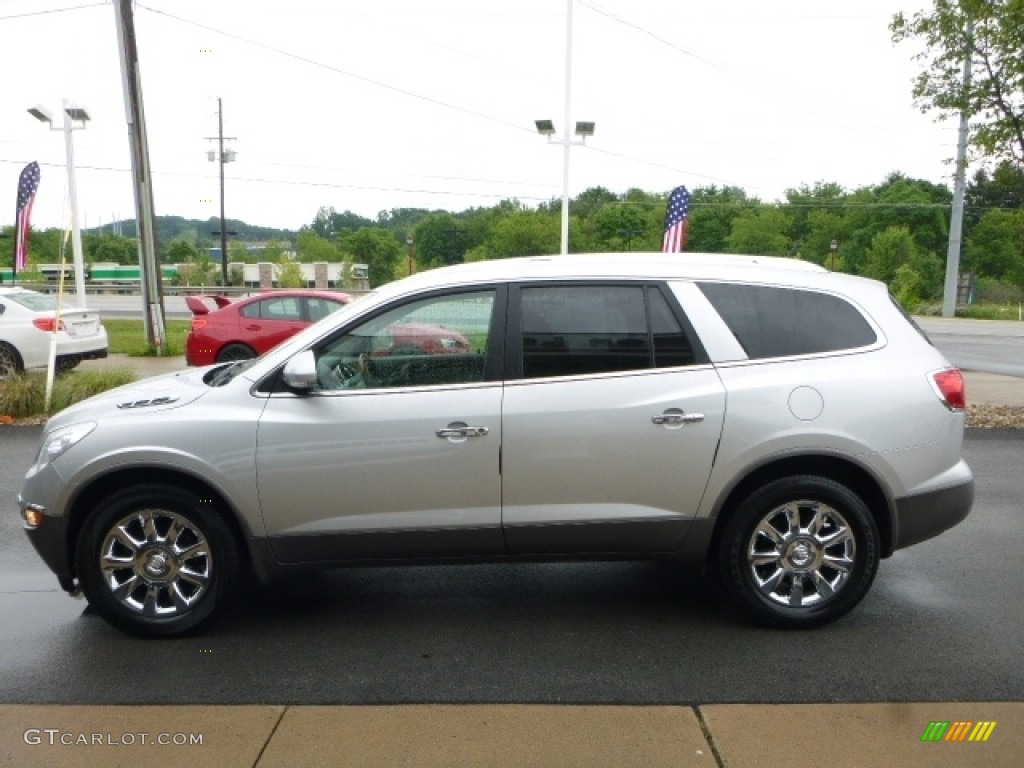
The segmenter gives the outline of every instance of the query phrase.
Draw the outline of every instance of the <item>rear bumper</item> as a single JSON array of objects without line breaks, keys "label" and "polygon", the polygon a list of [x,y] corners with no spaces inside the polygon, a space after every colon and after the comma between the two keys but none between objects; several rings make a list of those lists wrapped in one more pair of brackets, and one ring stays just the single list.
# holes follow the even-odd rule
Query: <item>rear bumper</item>
[{"label": "rear bumper", "polygon": [[64,358],[78,358],[85,360],[103,359],[108,357],[108,350],[105,346],[104,348],[91,350],[83,352],[69,353],[62,353],[57,355],[57,359]]},{"label": "rear bumper", "polygon": [[897,516],[896,522],[894,550],[901,549],[931,538],[963,521],[970,512],[974,497],[974,483],[973,476],[969,474],[966,479],[955,485],[895,500]]}]

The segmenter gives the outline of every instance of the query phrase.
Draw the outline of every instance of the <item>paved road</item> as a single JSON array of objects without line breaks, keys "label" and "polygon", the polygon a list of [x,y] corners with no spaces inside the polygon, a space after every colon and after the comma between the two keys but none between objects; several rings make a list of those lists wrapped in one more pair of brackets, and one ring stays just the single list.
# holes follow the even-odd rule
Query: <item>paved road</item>
[{"label": "paved road", "polygon": [[1024,323],[1020,322],[933,318],[916,318],[918,322],[938,349],[955,365],[966,370],[1024,377]]},{"label": "paved road", "polygon": [[222,622],[200,637],[142,642],[119,633],[61,592],[26,543],[18,521],[14,495],[37,447],[38,427],[1,427],[0,436],[0,564],[0,703],[463,703],[467,702],[665,704],[921,701],[1024,701],[1019,632],[1024,624],[1024,592],[1020,588],[1020,554],[1024,549],[1019,503],[1024,494],[1020,465],[1023,433],[970,431],[964,452],[979,478],[975,512],[958,528],[885,561],[868,599],[844,621],[814,632],[778,632],[746,626],[714,585],[687,578],[674,565],[625,563],[455,566],[345,570],[245,591]]}]

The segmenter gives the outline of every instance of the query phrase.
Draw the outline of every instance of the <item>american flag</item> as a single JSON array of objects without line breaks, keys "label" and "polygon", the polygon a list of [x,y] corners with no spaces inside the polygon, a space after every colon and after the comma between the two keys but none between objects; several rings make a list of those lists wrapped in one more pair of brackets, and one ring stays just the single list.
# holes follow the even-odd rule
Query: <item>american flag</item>
[{"label": "american flag", "polygon": [[688,211],[690,199],[689,193],[685,186],[680,186],[673,190],[670,196],[666,213],[662,252],[680,252],[685,248]]},{"label": "american flag", "polygon": [[25,269],[29,248],[29,231],[31,211],[40,180],[40,168],[37,162],[32,162],[23,169],[20,176],[17,199],[16,222],[16,238],[14,268],[15,272]]}]

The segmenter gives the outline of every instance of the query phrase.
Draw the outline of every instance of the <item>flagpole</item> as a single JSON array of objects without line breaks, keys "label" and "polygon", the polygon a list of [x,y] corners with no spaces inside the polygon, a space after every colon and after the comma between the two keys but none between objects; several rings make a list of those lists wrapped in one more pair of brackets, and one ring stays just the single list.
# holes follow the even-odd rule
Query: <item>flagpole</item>
[{"label": "flagpole", "polygon": [[12,252],[12,284],[16,284],[17,276],[18,233],[18,214],[20,211],[17,204],[17,198],[16,201],[16,207],[15,226],[12,232],[12,241],[13,245]]}]

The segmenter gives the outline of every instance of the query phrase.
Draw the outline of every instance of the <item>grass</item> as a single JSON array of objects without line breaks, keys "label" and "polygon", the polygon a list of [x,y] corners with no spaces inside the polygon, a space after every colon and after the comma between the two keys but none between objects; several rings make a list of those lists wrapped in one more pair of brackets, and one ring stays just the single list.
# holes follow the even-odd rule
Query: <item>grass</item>
[{"label": "grass", "polygon": [[[144,322],[140,319],[113,319],[105,318],[103,322],[108,334],[108,350],[110,354],[125,354],[138,357],[155,355],[155,351],[147,345]],[[168,319],[166,325],[167,355],[172,356],[184,354],[184,341],[191,324],[191,320],[177,319]]]},{"label": "grass", "polygon": [[[99,371],[87,371],[75,370],[55,377],[49,414],[53,414],[79,401],[99,393],[134,381],[136,377],[132,371],[121,369]],[[45,408],[45,373],[33,371],[0,380],[0,419],[25,419],[47,415]],[[104,319],[103,323],[108,333],[108,353],[113,354],[124,354],[137,357],[150,356],[156,353],[146,343],[144,322],[140,319]],[[180,355],[184,353],[184,340],[190,325],[189,320],[166,320],[167,355]]]},{"label": "grass", "polygon": [[982,303],[969,305],[958,307],[955,316],[974,319],[1003,320],[1021,320],[1021,305],[1013,305]]},{"label": "grass", "polygon": [[[127,370],[110,370],[106,371],[74,371],[55,377],[52,395],[50,413],[55,413],[79,401],[97,394],[134,381],[136,374]],[[21,419],[45,415],[45,396],[46,374],[39,372],[29,372],[11,376],[0,381],[0,418]]]}]

